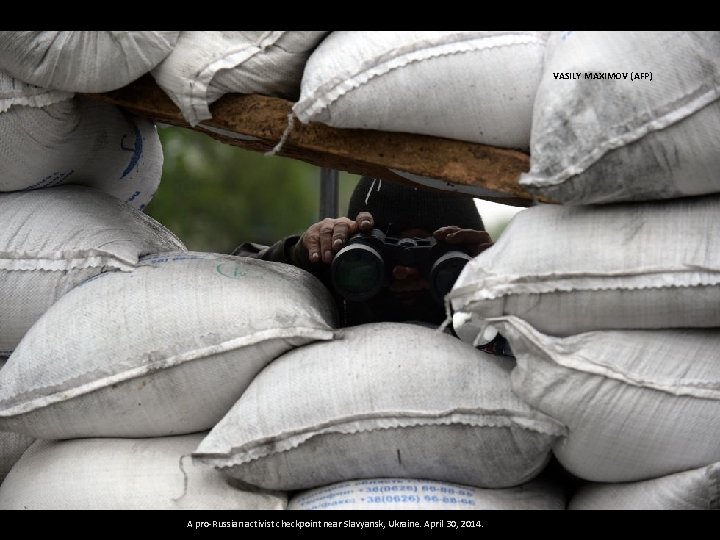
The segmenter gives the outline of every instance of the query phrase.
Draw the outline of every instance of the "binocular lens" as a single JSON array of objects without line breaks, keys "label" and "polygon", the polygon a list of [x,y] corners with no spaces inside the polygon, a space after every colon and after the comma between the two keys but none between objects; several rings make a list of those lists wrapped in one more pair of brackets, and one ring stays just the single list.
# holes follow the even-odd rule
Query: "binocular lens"
[{"label": "binocular lens", "polygon": [[452,289],[463,268],[470,259],[468,255],[462,252],[454,251],[445,254],[436,261],[431,270],[431,285],[432,291],[438,301],[442,302],[445,295],[449,293]]},{"label": "binocular lens", "polygon": [[355,301],[363,301],[375,295],[382,286],[384,278],[384,264],[379,254],[373,249],[366,246],[356,245],[346,247],[337,254],[332,263],[332,276],[336,290],[346,298]]},{"label": "binocular lens", "polygon": [[351,301],[365,301],[376,295],[384,285],[386,277],[385,271],[399,265],[416,268],[425,279],[429,279],[431,291],[436,301],[442,304],[445,295],[451,291],[464,266],[470,259],[469,255],[462,251],[450,248],[444,245],[438,246],[433,238],[404,238],[386,237],[381,231],[376,230],[370,235],[355,235],[344,248],[337,253],[332,262],[331,273],[334,288],[339,294]]}]

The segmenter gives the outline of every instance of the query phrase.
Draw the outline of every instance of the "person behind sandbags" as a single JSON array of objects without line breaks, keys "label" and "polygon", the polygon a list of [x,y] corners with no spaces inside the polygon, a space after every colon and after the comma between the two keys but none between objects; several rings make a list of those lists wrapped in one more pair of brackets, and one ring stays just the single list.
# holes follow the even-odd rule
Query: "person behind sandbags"
[{"label": "person behind sandbags", "polygon": [[[428,253],[428,244],[436,243],[441,251],[452,250],[464,252],[468,259],[481,253],[493,244],[472,198],[447,192],[418,188],[365,176],[358,183],[351,196],[346,217],[327,218],[312,225],[301,235],[290,236],[268,247],[250,243],[241,244],[232,255],[246,256],[295,265],[312,273],[328,287],[338,302],[344,327],[373,322],[422,322],[438,326],[445,320],[446,314],[441,298],[430,282],[430,265],[439,252]],[[333,279],[333,260],[340,260],[353,241],[376,234],[373,229],[385,235],[385,243],[378,244],[377,237],[370,245],[383,253],[386,264],[381,276],[366,269],[357,276],[364,284],[367,277],[377,285],[362,291],[353,290],[357,283],[338,283],[337,270]],[[414,239],[420,247],[410,261],[403,261],[393,243],[397,239]],[[368,251],[363,248],[355,251]]]}]

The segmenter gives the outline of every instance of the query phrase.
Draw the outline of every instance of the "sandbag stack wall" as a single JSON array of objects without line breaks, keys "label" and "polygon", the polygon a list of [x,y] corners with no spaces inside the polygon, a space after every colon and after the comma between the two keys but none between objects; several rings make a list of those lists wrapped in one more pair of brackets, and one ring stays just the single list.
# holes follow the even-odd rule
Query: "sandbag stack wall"
[{"label": "sandbag stack wall", "polygon": [[[21,326],[0,322],[6,365],[0,369],[0,432],[16,436],[0,498],[3,508],[210,508],[259,508],[315,508],[566,508],[568,494],[546,470],[551,458],[585,484],[570,497],[569,508],[717,508],[720,383],[720,251],[715,245],[720,188],[716,189],[720,40],[716,32],[264,32],[125,32],[121,39],[102,32],[0,32],[0,49],[16,52],[0,56],[0,127],[3,131],[0,190],[0,201],[14,211],[0,214],[10,232],[0,248],[0,268],[14,284],[1,290],[23,315]],[[315,278],[295,268],[211,253],[188,253],[172,234],[140,213],[159,181],[162,153],[153,124],[72,94],[118,88],[149,71],[193,126],[210,117],[210,105],[226,92],[255,93],[297,99],[292,113],[300,122],[324,122],[337,127],[413,132],[530,151],[531,169],[520,181],[528,190],[562,204],[536,206],[520,212],[495,246],[469,262],[447,301],[463,341],[418,325],[386,323],[337,330],[332,298]],[[91,494],[122,484],[104,499],[83,496],[58,480],[56,491],[44,492],[39,470],[57,478],[75,469]],[[117,70],[104,82],[99,65],[86,59],[126,57],[148,50],[137,70]],[[473,347],[498,331],[509,340],[516,358],[491,356]],[[64,212],[79,214],[47,244],[32,237]],[[143,455],[138,470],[159,480],[146,488],[128,465],[128,453]],[[32,147],[36,126],[51,128],[41,154]],[[89,230],[98,229],[70,247],[71,229]],[[46,304],[26,302],[44,286]],[[28,42],[45,48],[44,55],[33,57]],[[83,465],[110,475],[81,475]],[[48,72],[45,58],[68,69]],[[123,232],[109,243],[105,237],[110,229]]]},{"label": "sandbag stack wall", "polygon": [[[153,69],[173,51],[181,32],[1,32],[0,37],[0,124],[2,148],[0,191],[0,269],[3,279],[3,310],[0,320],[1,375],[0,502],[1,508],[78,509],[189,508],[284,509],[285,493],[240,488],[209,467],[193,464],[190,455],[205,431],[215,424],[263,364],[288,349],[316,339],[331,339],[335,316],[329,296],[310,275],[292,268],[254,260],[242,265],[236,257],[186,252],[184,245],[170,231],[141,212],[160,182],[162,151],[155,127],[148,119],[131,117],[119,108],[74,94],[118,89]],[[271,286],[288,309],[269,301],[262,286]]]},{"label": "sandbag stack wall", "polygon": [[528,190],[562,204],[534,206],[517,214],[497,244],[468,264],[447,299],[470,341],[482,341],[497,330],[508,339],[519,363],[512,375],[513,388],[522,399],[567,426],[568,435],[555,445],[554,454],[565,468],[588,484],[571,501],[570,508],[719,508],[717,475],[720,395],[720,250],[717,243],[720,204],[717,160],[720,137],[720,34],[716,32],[582,32],[554,32],[548,41],[544,70],[535,101],[530,151],[531,169],[520,181]]}]

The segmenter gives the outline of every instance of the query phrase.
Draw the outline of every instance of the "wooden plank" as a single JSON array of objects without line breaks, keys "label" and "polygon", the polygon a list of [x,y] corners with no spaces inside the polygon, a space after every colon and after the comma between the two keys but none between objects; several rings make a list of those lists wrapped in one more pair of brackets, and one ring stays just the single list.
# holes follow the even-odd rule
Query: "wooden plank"
[{"label": "wooden plank", "polygon": [[518,184],[519,175],[529,169],[529,156],[523,152],[468,142],[416,134],[336,128],[317,123],[303,124],[295,119],[286,135],[293,102],[282,99],[258,95],[227,94],[210,106],[212,118],[192,128],[183,118],[179,109],[156,84],[151,76],[147,75],[124,88],[104,94],[84,94],[89,97],[118,105],[135,114],[151,118],[158,122],[188,128],[207,133],[220,141],[255,151],[270,152],[286,134],[285,140],[275,154],[355,174],[365,174],[392,181],[410,182],[436,189],[455,191],[506,204],[529,207],[534,198]]}]

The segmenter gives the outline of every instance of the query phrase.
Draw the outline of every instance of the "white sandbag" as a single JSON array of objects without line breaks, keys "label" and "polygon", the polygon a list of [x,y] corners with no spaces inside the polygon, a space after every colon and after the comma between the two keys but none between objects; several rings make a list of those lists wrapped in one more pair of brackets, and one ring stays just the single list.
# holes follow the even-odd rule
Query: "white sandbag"
[{"label": "white sandbag", "polygon": [[285,510],[286,494],[240,490],[212,468],[192,463],[191,452],[204,435],[199,433],[190,435],[144,439],[85,439],[62,441],[38,441],[27,451],[8,476],[0,489],[0,510],[30,509],[35,510],[196,510]]},{"label": "white sandbag", "polygon": [[41,108],[33,107],[14,107],[0,116],[0,191],[14,191],[34,189],[64,184],[88,185],[106,192],[142,210],[149,203],[158,187],[162,175],[163,151],[154,123],[147,119],[130,115],[114,105],[77,97]]},{"label": "white sandbag", "polygon": [[[47,189],[0,195],[0,318],[0,357],[9,355],[27,331],[54,302],[78,284],[102,272],[117,271],[129,272],[137,265],[139,257],[161,251],[185,249],[181,241],[167,229],[150,217],[106,194],[93,189],[77,186],[62,186]],[[65,323],[74,317],[75,313],[67,313]],[[58,343],[47,343],[49,348]]]},{"label": "white sandbag", "polygon": [[[519,182],[529,191],[560,202],[578,204],[661,199],[719,192],[720,142],[720,31],[640,31],[575,31],[554,33],[548,45],[546,67],[537,92],[533,118],[530,171]],[[569,74],[573,79],[559,78],[560,74]]]},{"label": "white sandbag", "polygon": [[328,32],[324,31],[183,31],[172,53],[151,72],[157,83],[180,109],[186,120],[193,126],[212,117],[208,106],[226,93],[257,94],[286,98],[294,101],[298,97],[304,66],[311,52]]},{"label": "white sandbag", "polygon": [[0,431],[0,484],[14,465],[21,457],[25,451],[36,439],[22,434],[4,431]]},{"label": "white sandbag", "polygon": [[303,123],[318,122],[341,128],[360,128],[425,134],[520,149],[529,148],[533,103],[542,72],[546,32],[514,31],[386,31],[376,32],[354,31],[337,31],[330,34],[309,58],[303,77],[300,99],[292,110]]},{"label": "white sandbag", "polygon": [[510,390],[509,374],[513,361],[487,355],[449,335],[418,325],[398,323],[375,323],[340,330],[336,341],[313,344],[287,353],[264,369],[223,419],[210,432],[194,453],[194,457],[222,469],[228,476],[268,489],[307,489],[351,479],[386,477],[423,478],[484,487],[507,487],[525,483],[537,475],[547,462],[553,442],[565,432],[563,426],[525,405]]},{"label": "white sandbag", "polygon": [[[20,458],[24,452],[36,439],[17,433],[0,431],[0,485],[12,467]],[[6,359],[0,357],[0,371],[6,362]]]},{"label": "white sandbag", "polygon": [[[17,433],[2,431],[0,434],[0,485],[5,477],[15,463],[19,460],[23,453],[36,439]],[[5,358],[0,357],[0,371],[6,362]]]},{"label": "white sandbag", "polygon": [[295,494],[288,503],[288,510],[565,510],[565,501],[561,489],[544,481],[537,480],[515,487],[499,489],[480,489],[469,486],[424,480],[396,478],[381,478],[379,479],[354,480],[314,489]]},{"label": "white sandbag", "polygon": [[708,466],[645,481],[614,484],[593,483],[584,485],[573,495],[569,503],[568,510],[720,510],[720,462]]},{"label": "white sandbag", "polygon": [[336,310],[329,292],[315,276],[290,265],[223,255],[175,252],[147,258],[131,273],[106,273],[73,289],[49,309],[28,332],[0,374],[0,427],[46,439],[85,437],[153,437],[207,430],[216,424],[241,395],[257,372],[283,352],[312,341],[332,338]]},{"label": "white sandbag", "polygon": [[512,374],[512,388],[521,399],[567,426],[568,436],[554,447],[554,453],[563,467],[579,478],[599,482],[629,482],[654,478],[720,462],[720,329],[633,331],[596,331],[560,338],[544,335],[517,317],[505,317],[491,321],[508,340],[517,359],[517,367]]},{"label": "white sandbag", "polygon": [[543,205],[526,209],[516,214],[496,244],[466,264],[448,297],[453,310],[477,314],[476,322],[490,317],[513,315],[523,318],[542,332],[559,336],[604,329],[644,329],[678,327],[719,327],[720,322],[720,245],[716,240],[720,235],[720,196],[707,196],[674,200],[597,206]]},{"label": "white sandbag", "polygon": [[[113,110],[105,109],[105,128],[107,139],[96,133],[90,156],[84,165],[65,182],[97,188],[141,210],[150,203],[160,184],[164,159],[162,144],[154,122],[146,118],[131,115],[118,108]],[[81,106],[81,114],[96,117],[95,105],[88,103]]]},{"label": "white sandbag", "polygon": [[0,68],[21,81],[53,89],[74,92],[104,92],[123,87],[152,69],[169,54],[177,41],[180,32],[176,31],[1,31],[0,36]]},{"label": "white sandbag", "polygon": [[73,97],[73,93],[61,91],[52,90],[28,84],[20,81],[0,70],[0,113],[5,112],[13,106],[20,106],[43,107],[57,102],[66,100]]}]

